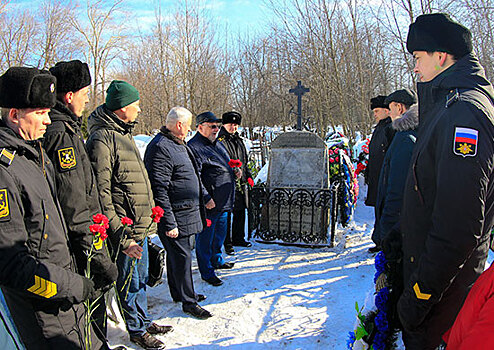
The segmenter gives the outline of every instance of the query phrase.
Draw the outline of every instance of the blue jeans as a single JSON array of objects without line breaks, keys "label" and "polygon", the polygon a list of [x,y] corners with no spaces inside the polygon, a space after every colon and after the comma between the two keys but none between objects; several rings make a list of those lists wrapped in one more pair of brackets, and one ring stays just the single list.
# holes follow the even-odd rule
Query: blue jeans
[{"label": "blue jeans", "polygon": [[227,231],[227,219],[228,213],[225,212],[215,214],[207,218],[211,220],[211,226],[206,228],[201,232],[196,235],[196,256],[202,279],[208,279],[216,276],[214,270],[218,266],[223,265],[225,261],[222,256],[221,248],[225,239]]},{"label": "blue jeans", "polygon": [[128,281],[128,277],[131,271],[134,258],[129,257],[122,252],[118,253],[117,264],[119,274],[117,280],[117,289],[120,301],[124,314],[123,316],[130,336],[134,336],[143,335],[151,322],[149,318],[147,307],[146,284],[148,277],[148,252],[147,237],[143,242],[139,242],[142,246],[143,250],[141,259],[136,259],[131,278]]}]

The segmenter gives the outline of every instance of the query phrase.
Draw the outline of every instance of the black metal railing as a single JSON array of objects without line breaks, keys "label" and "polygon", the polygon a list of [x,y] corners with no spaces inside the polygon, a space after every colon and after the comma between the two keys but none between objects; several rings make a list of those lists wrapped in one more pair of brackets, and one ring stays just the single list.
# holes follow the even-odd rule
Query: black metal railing
[{"label": "black metal railing", "polygon": [[249,237],[252,236],[262,242],[281,242],[289,244],[318,245],[333,246],[335,241],[335,235],[337,216],[337,197],[338,185],[333,185],[330,189],[312,190],[296,188],[268,188],[264,186],[257,186],[251,189],[249,197]]}]

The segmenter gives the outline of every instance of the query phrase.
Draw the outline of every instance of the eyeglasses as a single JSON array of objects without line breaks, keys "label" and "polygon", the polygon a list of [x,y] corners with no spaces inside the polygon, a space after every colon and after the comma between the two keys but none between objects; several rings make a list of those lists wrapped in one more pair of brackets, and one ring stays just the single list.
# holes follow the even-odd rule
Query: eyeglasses
[{"label": "eyeglasses", "polygon": [[212,129],[214,130],[215,129],[219,129],[220,127],[218,125],[214,124],[213,125],[203,124],[203,125],[207,126]]}]

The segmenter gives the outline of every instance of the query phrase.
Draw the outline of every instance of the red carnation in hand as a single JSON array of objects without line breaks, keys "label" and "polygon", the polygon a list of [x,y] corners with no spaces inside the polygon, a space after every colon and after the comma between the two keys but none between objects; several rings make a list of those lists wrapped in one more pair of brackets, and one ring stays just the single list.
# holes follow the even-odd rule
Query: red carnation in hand
[{"label": "red carnation in hand", "polygon": [[124,225],[128,226],[133,225],[133,220],[127,217],[123,217],[122,219],[121,217],[121,221],[122,225]]},{"label": "red carnation in hand", "polygon": [[156,206],[152,208],[152,213],[151,217],[155,223],[159,223],[162,216],[163,216],[164,212],[164,211],[160,206]]},{"label": "red carnation in hand", "polygon": [[248,184],[252,187],[254,187],[254,182],[252,178],[248,178],[247,180]]},{"label": "red carnation in hand", "polygon": [[100,213],[99,213],[93,216],[93,222],[96,224],[107,223],[109,222],[108,218],[104,215]]},{"label": "red carnation in hand", "polygon": [[241,167],[242,166],[242,162],[240,160],[236,159],[230,159],[230,161],[228,163],[231,168]]},{"label": "red carnation in hand", "polygon": [[107,233],[105,232],[107,231],[100,233],[100,239],[103,241],[105,241],[108,237]]},{"label": "red carnation in hand", "polygon": [[89,228],[90,232],[94,235],[95,235],[100,232],[100,228],[102,228],[102,226],[98,224],[92,224],[94,225],[90,225]]},{"label": "red carnation in hand", "polygon": [[206,219],[206,223],[207,227],[210,227],[212,223],[213,222],[209,219]]}]

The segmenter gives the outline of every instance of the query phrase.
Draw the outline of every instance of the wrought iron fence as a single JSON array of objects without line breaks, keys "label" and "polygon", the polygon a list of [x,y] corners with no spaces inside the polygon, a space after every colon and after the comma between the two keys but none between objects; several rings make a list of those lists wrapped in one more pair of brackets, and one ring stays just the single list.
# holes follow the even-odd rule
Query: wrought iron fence
[{"label": "wrought iron fence", "polygon": [[268,188],[264,186],[256,186],[250,191],[249,200],[249,236],[253,236],[261,241],[267,242],[276,242],[280,241],[288,244],[317,245],[334,245],[337,216],[337,197],[338,185],[336,184],[329,189],[313,190],[294,188]]}]

